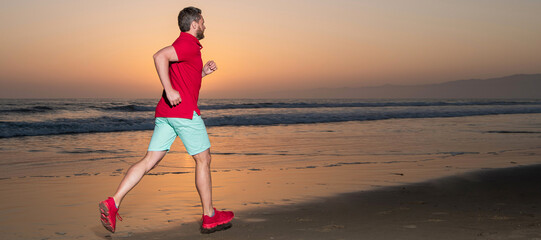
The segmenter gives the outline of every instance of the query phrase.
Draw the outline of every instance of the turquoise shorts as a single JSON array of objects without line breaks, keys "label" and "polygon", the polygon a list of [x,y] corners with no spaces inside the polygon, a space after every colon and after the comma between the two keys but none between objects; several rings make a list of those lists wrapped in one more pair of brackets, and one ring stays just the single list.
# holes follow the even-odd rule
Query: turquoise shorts
[{"label": "turquoise shorts", "polygon": [[148,151],[168,151],[175,140],[176,136],[179,136],[189,155],[195,155],[204,151],[210,147],[210,141],[202,118],[194,111],[193,119],[179,118],[173,118],[157,117],[155,120],[155,128],[151,140],[149,144]]}]

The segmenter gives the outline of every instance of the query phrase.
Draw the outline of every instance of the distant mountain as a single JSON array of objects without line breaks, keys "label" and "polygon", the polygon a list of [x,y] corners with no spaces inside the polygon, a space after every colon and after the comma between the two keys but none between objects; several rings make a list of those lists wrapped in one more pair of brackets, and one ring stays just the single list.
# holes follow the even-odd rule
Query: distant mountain
[{"label": "distant mountain", "polygon": [[273,97],[291,97],[293,96],[301,98],[537,98],[541,99],[541,74],[519,74],[499,78],[483,79],[475,79],[451,81],[437,84],[413,85],[387,85],[371,87],[349,88],[323,88],[298,91],[277,92],[272,94]]}]

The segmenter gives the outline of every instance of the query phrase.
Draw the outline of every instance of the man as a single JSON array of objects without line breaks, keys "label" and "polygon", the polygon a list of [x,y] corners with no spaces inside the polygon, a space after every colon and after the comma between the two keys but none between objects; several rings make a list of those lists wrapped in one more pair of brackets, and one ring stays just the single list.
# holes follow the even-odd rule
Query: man
[{"label": "man", "polygon": [[205,25],[200,9],[193,7],[187,7],[178,14],[178,23],[181,31],[180,35],[173,44],[158,51],[154,56],[155,66],[164,90],[155,110],[155,128],[146,154],[141,160],[130,167],[113,196],[99,203],[102,223],[106,229],[114,233],[116,225],[116,218],[122,219],[118,213],[118,209],[123,198],[141,179],[148,172],[160,162],[169,150],[176,136],[180,137],[187,151],[194,159],[196,163],[195,180],[203,210],[201,233],[208,233],[229,228],[234,214],[230,211],[217,211],[212,204],[212,185],[210,171],[210,165],[211,159],[209,138],[197,104],[202,77],[212,73],[217,70],[217,66],[212,60],[203,65],[201,55],[201,45],[199,41],[204,38]]}]

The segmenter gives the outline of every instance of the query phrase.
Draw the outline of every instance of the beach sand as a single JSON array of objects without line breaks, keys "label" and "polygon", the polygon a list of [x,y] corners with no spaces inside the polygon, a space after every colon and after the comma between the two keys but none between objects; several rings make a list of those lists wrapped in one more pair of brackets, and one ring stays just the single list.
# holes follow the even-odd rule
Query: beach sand
[{"label": "beach sand", "polygon": [[[240,239],[511,239],[541,239],[539,225],[539,167],[527,167],[541,163],[540,125],[541,114],[518,114],[453,118],[399,119],[375,121],[265,126],[215,127],[209,129],[213,155],[212,165],[213,199],[216,209],[233,210],[236,214],[232,229],[208,235],[200,235],[198,222],[201,217],[201,206],[194,184],[193,159],[185,153],[181,142],[177,140],[163,161],[145,177],[124,199],[119,212],[124,221],[117,223],[117,233],[110,234],[99,222],[98,202],[113,194],[127,169],[144,155],[153,131],[141,131],[43,136],[0,139],[2,165],[0,180],[0,239],[179,239]],[[488,175],[477,171],[496,171]]]},{"label": "beach sand", "polygon": [[381,188],[377,190],[356,192],[318,199],[308,203],[277,207],[272,207],[238,212],[230,229],[209,235],[198,234],[198,222],[187,223],[167,230],[129,235],[131,239],[413,239],[541,239],[541,165],[528,166],[493,170],[483,170],[429,181],[421,183]]}]

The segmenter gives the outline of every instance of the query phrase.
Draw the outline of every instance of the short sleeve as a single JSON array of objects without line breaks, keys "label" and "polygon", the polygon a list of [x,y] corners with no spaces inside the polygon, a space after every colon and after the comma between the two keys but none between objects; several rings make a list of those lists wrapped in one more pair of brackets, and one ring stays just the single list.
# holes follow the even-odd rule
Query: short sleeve
[{"label": "short sleeve", "polygon": [[195,57],[197,57],[197,53],[199,53],[199,47],[196,47],[196,44],[192,42],[188,41],[184,39],[179,39],[176,41],[172,43],[174,44],[171,44],[177,53],[178,61],[181,62],[189,61],[191,59]]},{"label": "short sleeve", "polygon": [[172,45],[174,48],[177,55],[178,60],[179,62],[184,61],[186,61],[186,53],[187,52],[183,51],[183,44],[179,41],[175,41]]}]

